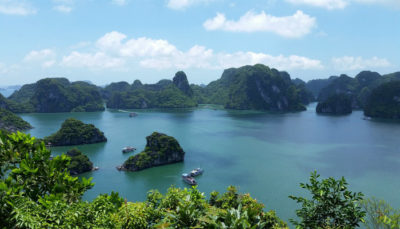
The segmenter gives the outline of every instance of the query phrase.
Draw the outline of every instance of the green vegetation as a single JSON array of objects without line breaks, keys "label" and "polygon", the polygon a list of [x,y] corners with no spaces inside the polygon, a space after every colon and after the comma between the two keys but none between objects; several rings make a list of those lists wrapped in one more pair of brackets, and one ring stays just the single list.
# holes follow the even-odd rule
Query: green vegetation
[{"label": "green vegetation", "polygon": [[73,145],[90,144],[102,142],[106,142],[107,138],[105,137],[103,132],[102,132],[92,124],[86,124],[76,119],[70,118],[65,120],[61,127],[59,131],[45,138],[44,141],[47,143],[51,143],[52,146],[66,146]]},{"label": "green vegetation", "polygon": [[321,114],[343,115],[352,113],[352,102],[351,97],[345,94],[334,94],[326,99],[325,101],[321,102],[319,102],[316,108],[316,112],[320,114]]},{"label": "green vegetation", "polygon": [[379,200],[375,198],[370,198],[372,199],[367,199],[362,201],[362,206],[366,213],[367,213],[367,217],[365,219],[365,225],[367,229],[389,229],[400,228],[400,210],[394,209],[387,203],[383,200]]},{"label": "green vegetation", "polygon": [[99,89],[95,86],[88,83],[79,81],[71,83],[66,78],[47,78],[38,81],[34,84],[25,85],[19,90],[13,93],[8,99],[22,108],[9,109],[12,111],[17,112],[37,112],[41,113],[54,112],[72,112],[95,111],[100,111],[104,110],[104,107],[101,95]]},{"label": "green vegetation", "polygon": [[[367,104],[370,95],[373,90],[383,84],[390,82],[400,81],[400,73],[394,73],[381,76],[378,72],[364,71],[358,74],[354,79],[346,75],[342,75],[329,81],[331,82],[319,92],[318,101],[323,102],[327,100],[330,97],[336,94],[345,94],[349,96],[352,102],[352,108],[357,109],[364,108]],[[311,80],[307,85],[312,82]]]},{"label": "green vegetation", "polygon": [[275,69],[271,69],[261,63],[253,66],[247,66],[236,68],[226,69],[223,73],[220,79],[212,82],[204,88],[198,87],[192,87],[194,92],[194,97],[205,103],[212,104],[218,104],[223,105],[227,108],[232,109],[247,109],[264,110],[281,112],[300,111],[305,109],[300,95],[304,89],[298,88],[291,80],[289,75],[285,72],[280,72]]},{"label": "green vegetation", "polygon": [[378,87],[372,91],[364,110],[364,114],[369,117],[391,119],[400,119],[400,81],[386,83]]},{"label": "green vegetation", "polygon": [[11,132],[21,131],[26,130],[32,128],[32,127],[29,123],[25,121],[20,117],[9,111],[5,109],[0,108],[0,130],[5,130]]},{"label": "green vegetation", "polygon": [[117,84],[111,84],[104,89],[105,93],[109,95],[107,103],[107,108],[122,109],[134,109],[157,108],[184,108],[197,106],[196,102],[192,97],[193,93],[188,83],[186,76],[184,72],[177,72],[172,82],[169,80],[162,80],[155,84],[150,84],[142,85],[140,81],[135,81],[131,87],[128,83],[121,82]]},{"label": "green vegetation", "polygon": [[176,139],[172,137],[158,132],[154,132],[149,136],[146,137],[147,143],[145,149],[140,153],[136,155],[129,157],[124,163],[120,169],[131,171],[137,171],[152,167],[161,165],[174,163],[183,161],[185,153],[181,147]]},{"label": "green vegetation", "polygon": [[92,187],[91,179],[79,179],[70,175],[67,169],[70,158],[64,155],[50,159],[51,154],[44,144],[27,135],[20,133],[9,135],[0,132],[0,219],[0,228],[142,228],[287,228],[286,224],[276,216],[274,211],[265,212],[262,204],[251,198],[249,194],[239,194],[234,187],[229,187],[227,192],[221,195],[215,192],[212,193],[210,199],[206,200],[204,195],[195,188],[187,189],[182,189],[171,187],[164,196],[155,190],[149,192],[146,201],[133,203],[125,201],[116,192],[109,195],[100,195],[91,202],[81,200],[83,193]]},{"label": "green vegetation", "polygon": [[306,88],[313,94],[314,98],[318,98],[319,95],[322,89],[329,85],[334,79],[339,78],[336,76],[332,76],[327,79],[317,79],[311,80],[306,83]]},{"label": "green vegetation", "polygon": [[290,196],[290,198],[302,204],[302,208],[295,212],[301,221],[290,220],[295,224],[297,228],[338,228],[349,229],[358,227],[363,220],[365,213],[359,204],[359,202],[363,200],[363,193],[354,193],[348,190],[347,189],[348,184],[344,178],[337,180],[331,177],[320,181],[317,172],[312,172],[310,179],[310,184],[305,184],[301,183],[300,187],[309,191],[312,197],[311,200],[301,197]]},{"label": "green vegetation", "polygon": [[70,164],[68,165],[68,169],[71,175],[75,175],[94,170],[93,169],[93,164],[85,154],[84,154],[79,150],[75,148],[74,148],[70,150],[69,150],[66,155],[71,158],[70,159]]}]

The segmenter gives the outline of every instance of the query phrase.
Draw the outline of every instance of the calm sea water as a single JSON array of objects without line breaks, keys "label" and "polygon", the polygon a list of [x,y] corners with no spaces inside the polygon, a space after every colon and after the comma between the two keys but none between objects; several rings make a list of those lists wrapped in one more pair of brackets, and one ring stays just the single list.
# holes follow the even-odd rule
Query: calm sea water
[{"label": "calm sea water", "polygon": [[[181,174],[199,166],[205,168],[205,173],[197,178],[200,190],[208,194],[214,190],[222,192],[231,184],[239,187],[240,192],[249,192],[255,198],[264,203],[267,209],[275,209],[278,215],[286,221],[295,216],[296,203],[288,198],[289,195],[302,195],[306,194],[299,188],[299,182],[307,182],[311,171],[317,170],[323,177],[333,176],[338,178],[344,175],[353,191],[361,191],[369,197],[373,196],[384,199],[396,207],[400,207],[400,201],[398,193],[400,189],[400,123],[390,122],[367,121],[362,119],[363,115],[361,111],[357,111],[350,115],[338,117],[320,116],[315,113],[315,104],[311,104],[305,112],[285,114],[272,114],[248,111],[231,111],[208,106],[202,106],[196,109],[174,110],[137,110],[138,116],[130,119],[127,112],[115,110],[91,113],[25,114],[21,116],[35,127],[29,133],[37,137],[44,137],[58,130],[65,119],[71,117],[79,119],[86,123],[92,123],[103,131],[108,139],[108,143],[78,146],[101,170],[81,175],[94,178],[95,186],[85,195],[85,199],[91,199],[99,194],[117,191],[130,201],[143,201],[148,190],[155,189],[165,192],[170,186],[187,187],[181,180]],[[121,149],[126,146],[135,146],[140,153],[146,143],[145,138],[154,131],[159,131],[175,137],[180,143],[186,153],[185,162],[176,164],[152,168],[139,172],[118,172],[115,167],[121,164],[132,154],[122,154]],[[65,152],[71,147],[52,148],[55,155]]]}]

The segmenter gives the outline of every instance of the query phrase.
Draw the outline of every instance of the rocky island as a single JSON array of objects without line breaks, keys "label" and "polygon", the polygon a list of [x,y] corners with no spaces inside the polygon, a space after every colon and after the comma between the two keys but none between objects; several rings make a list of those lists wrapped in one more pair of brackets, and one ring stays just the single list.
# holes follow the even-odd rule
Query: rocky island
[{"label": "rocky island", "polygon": [[0,130],[4,130],[8,132],[14,132],[27,130],[32,128],[32,126],[27,122],[20,117],[13,113],[5,109],[1,108],[0,109]]},{"label": "rocky island", "polygon": [[316,108],[316,112],[320,114],[342,115],[344,115],[352,113],[352,102],[351,97],[345,94],[334,94],[324,101],[323,102],[319,102]]},{"label": "rocky island", "polygon": [[102,111],[105,109],[103,103],[100,91],[98,87],[89,83],[81,81],[71,82],[65,78],[46,78],[40,80],[33,84],[29,84],[22,86],[19,90],[14,92],[9,98],[9,101],[19,105],[15,112],[23,112],[27,113],[31,112],[44,113],[67,112],[81,112]]},{"label": "rocky island", "polygon": [[135,109],[158,108],[181,108],[196,107],[197,103],[193,97],[193,93],[190,87],[185,72],[177,72],[172,81],[164,79],[155,84],[142,84],[138,79],[131,85],[125,82],[120,82],[117,84],[111,84],[104,88],[103,93],[107,102],[107,107],[115,109]]},{"label": "rocky island", "polygon": [[69,150],[66,155],[71,158],[70,159],[70,164],[68,165],[68,169],[71,175],[76,175],[87,172],[91,171],[94,169],[93,164],[85,154],[84,154],[79,150],[75,148],[70,150]]},{"label": "rocky island", "polygon": [[86,124],[79,120],[72,118],[68,118],[70,119],[65,120],[61,127],[59,131],[45,138],[44,141],[48,144],[55,146],[62,146],[77,145],[98,143],[107,141],[107,139],[101,131],[92,124]]},{"label": "rocky island", "polygon": [[364,114],[369,117],[375,118],[396,119],[400,119],[400,81],[385,83],[373,90],[367,102],[367,104],[364,110]]},{"label": "rocky island", "polygon": [[161,133],[155,132],[146,137],[147,143],[145,149],[140,153],[130,157],[125,161],[123,165],[118,167],[119,170],[132,171],[139,171],[144,169],[162,165],[175,163],[184,161],[185,153],[176,139],[172,137]]}]

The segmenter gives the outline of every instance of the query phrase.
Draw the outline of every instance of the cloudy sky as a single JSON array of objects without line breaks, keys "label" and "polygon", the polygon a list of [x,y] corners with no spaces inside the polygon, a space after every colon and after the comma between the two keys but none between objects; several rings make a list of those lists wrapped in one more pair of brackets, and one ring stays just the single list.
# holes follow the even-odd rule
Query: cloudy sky
[{"label": "cloudy sky", "polygon": [[315,78],[323,78],[343,73],[353,76],[360,71],[366,69],[386,73],[400,71],[400,0],[177,0],[0,0],[0,85],[10,85],[28,83],[46,77],[66,77],[73,81],[78,80],[88,80],[101,85],[122,80],[131,82],[135,79],[139,79],[146,83],[153,83],[163,78],[172,78],[176,71],[185,70],[191,83],[207,83],[220,77],[223,69],[250,64],[261,63],[290,73],[292,77],[307,80]]}]

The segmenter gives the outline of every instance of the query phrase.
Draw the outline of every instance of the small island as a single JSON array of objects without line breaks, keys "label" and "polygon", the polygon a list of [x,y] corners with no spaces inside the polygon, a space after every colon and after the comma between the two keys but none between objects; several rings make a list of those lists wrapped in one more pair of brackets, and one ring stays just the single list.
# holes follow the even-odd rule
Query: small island
[{"label": "small island", "polygon": [[175,163],[184,161],[185,153],[176,139],[172,137],[161,133],[156,132],[146,137],[147,143],[145,149],[140,153],[136,155],[129,157],[124,163],[124,164],[118,167],[119,170],[130,171],[139,171],[144,169],[162,165]]},{"label": "small island", "polygon": [[395,119],[400,119],[400,81],[394,81],[396,82],[391,82],[383,84],[372,91],[364,111],[365,116],[374,118]]},{"label": "small island", "polygon": [[32,126],[27,122],[20,117],[10,111],[6,110],[7,109],[0,108],[0,130],[4,130],[8,132],[14,132],[27,130],[32,128]]},{"label": "small island", "polygon": [[318,103],[317,107],[316,108],[316,112],[320,114],[340,115],[344,115],[352,113],[352,101],[350,97],[344,94],[335,94],[331,96],[328,99],[323,102]]},{"label": "small island", "polygon": [[84,154],[79,150],[75,148],[70,150],[69,150],[66,155],[71,159],[69,166],[68,164],[68,169],[71,175],[76,175],[94,170],[93,164],[85,154]]},{"label": "small island", "polygon": [[101,131],[92,124],[86,124],[79,120],[72,118],[68,118],[70,119],[65,120],[61,127],[59,131],[45,138],[44,141],[48,144],[52,146],[64,146],[77,145],[98,143],[107,141],[107,139]]}]

